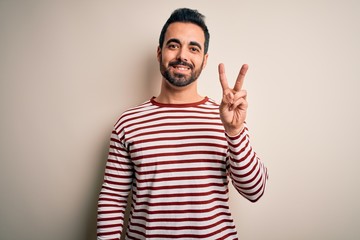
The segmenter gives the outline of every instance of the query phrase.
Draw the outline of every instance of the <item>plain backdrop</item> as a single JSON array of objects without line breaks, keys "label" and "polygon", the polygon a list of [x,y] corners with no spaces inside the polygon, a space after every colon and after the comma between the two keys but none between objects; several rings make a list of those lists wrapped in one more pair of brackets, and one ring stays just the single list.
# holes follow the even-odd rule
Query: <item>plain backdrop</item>
[{"label": "plain backdrop", "polygon": [[241,240],[360,239],[360,173],[359,116],[360,25],[360,2],[347,0],[261,1],[257,0],[211,1],[154,1],[129,0],[125,1],[80,1],[0,0],[0,236],[0,240],[95,240],[97,198],[101,186],[112,126],[124,110],[141,103],[158,94],[160,82],[156,52],[160,30],[172,11],[180,7],[194,8],[204,14],[211,34],[208,64],[199,81],[200,93],[219,101],[222,93],[216,66],[221,62],[225,63],[229,81],[233,83],[242,64],[246,62],[250,66],[244,85],[248,92],[249,110],[247,121],[250,130],[252,145],[269,170],[270,177],[265,196],[255,204],[246,201],[231,188],[231,208]]}]

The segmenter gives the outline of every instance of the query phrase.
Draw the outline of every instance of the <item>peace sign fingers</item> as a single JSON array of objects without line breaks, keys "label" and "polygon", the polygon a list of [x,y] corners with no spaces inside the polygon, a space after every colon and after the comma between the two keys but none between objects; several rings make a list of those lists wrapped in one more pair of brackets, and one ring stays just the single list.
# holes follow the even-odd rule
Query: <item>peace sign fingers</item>
[{"label": "peace sign fingers", "polygon": [[[236,81],[234,86],[233,90],[237,92],[242,90],[242,88],[244,81],[246,73],[248,69],[249,68],[247,64],[243,64],[240,70]],[[220,82],[224,93],[228,88],[229,90],[229,87],[227,79],[225,72],[225,67],[223,63],[220,63],[218,68],[219,74],[219,76]]]},{"label": "peace sign fingers", "polygon": [[246,64],[242,65],[238,76],[235,83],[234,88],[230,88],[226,77],[224,64],[220,63],[218,68],[219,72],[219,77],[220,81],[223,91],[223,97],[221,103],[219,107],[220,113],[220,117],[224,126],[225,130],[230,136],[234,136],[240,132],[244,125],[248,104],[246,99],[247,95],[246,91],[242,89],[246,73],[248,69],[248,65]]},{"label": "peace sign fingers", "polygon": [[233,90],[237,92],[241,90],[242,90],[242,88],[244,81],[246,73],[248,69],[248,65],[247,64],[243,64],[241,68],[236,81],[234,86]]},{"label": "peace sign fingers", "polygon": [[227,78],[225,72],[225,67],[223,63],[220,63],[218,67],[219,77],[219,79],[224,93],[228,88],[229,90],[229,84],[228,86]]}]

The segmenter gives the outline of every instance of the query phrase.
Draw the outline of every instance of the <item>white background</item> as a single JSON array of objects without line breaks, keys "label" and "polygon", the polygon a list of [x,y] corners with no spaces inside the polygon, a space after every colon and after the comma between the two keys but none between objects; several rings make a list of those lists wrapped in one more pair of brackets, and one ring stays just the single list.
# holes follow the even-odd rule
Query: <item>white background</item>
[{"label": "white background", "polygon": [[268,168],[270,176],[266,193],[260,201],[254,204],[248,202],[231,189],[231,206],[241,240],[360,239],[360,176],[359,114],[360,26],[360,2],[355,0],[257,1],[78,1],[0,0],[0,235],[0,240],[95,240],[97,196],[101,186],[112,126],[123,111],[147,100],[158,93],[160,82],[156,52],[160,30],[172,11],[179,7],[195,8],[204,14],[211,34],[208,65],[199,80],[200,93],[219,101],[221,96],[221,88],[218,81],[217,66],[221,61],[225,63],[229,81],[234,81],[242,63],[248,63],[250,67],[244,87],[248,90],[249,98],[248,124],[253,147]]}]

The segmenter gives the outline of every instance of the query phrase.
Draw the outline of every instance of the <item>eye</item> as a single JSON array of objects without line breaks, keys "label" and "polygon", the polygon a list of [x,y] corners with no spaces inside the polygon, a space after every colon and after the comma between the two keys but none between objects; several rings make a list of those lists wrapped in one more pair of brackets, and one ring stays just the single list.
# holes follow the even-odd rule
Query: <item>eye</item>
[{"label": "eye", "polygon": [[190,47],[190,51],[195,52],[200,52],[200,49],[197,47]]},{"label": "eye", "polygon": [[170,49],[177,49],[179,46],[176,44],[169,44],[168,47]]}]

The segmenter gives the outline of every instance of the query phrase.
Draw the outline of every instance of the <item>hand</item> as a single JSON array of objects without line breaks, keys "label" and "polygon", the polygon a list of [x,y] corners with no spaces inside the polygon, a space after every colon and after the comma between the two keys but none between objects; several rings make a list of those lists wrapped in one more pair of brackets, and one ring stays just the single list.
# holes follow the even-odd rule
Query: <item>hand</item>
[{"label": "hand", "polygon": [[220,110],[220,117],[225,129],[226,133],[231,136],[237,135],[243,128],[246,117],[246,113],[248,105],[247,100],[246,102],[247,93],[242,87],[246,73],[248,69],[248,65],[244,64],[241,68],[233,89],[229,88],[228,82],[226,77],[224,64],[220,63],[218,68],[220,81],[223,91],[223,95],[219,110]]}]

